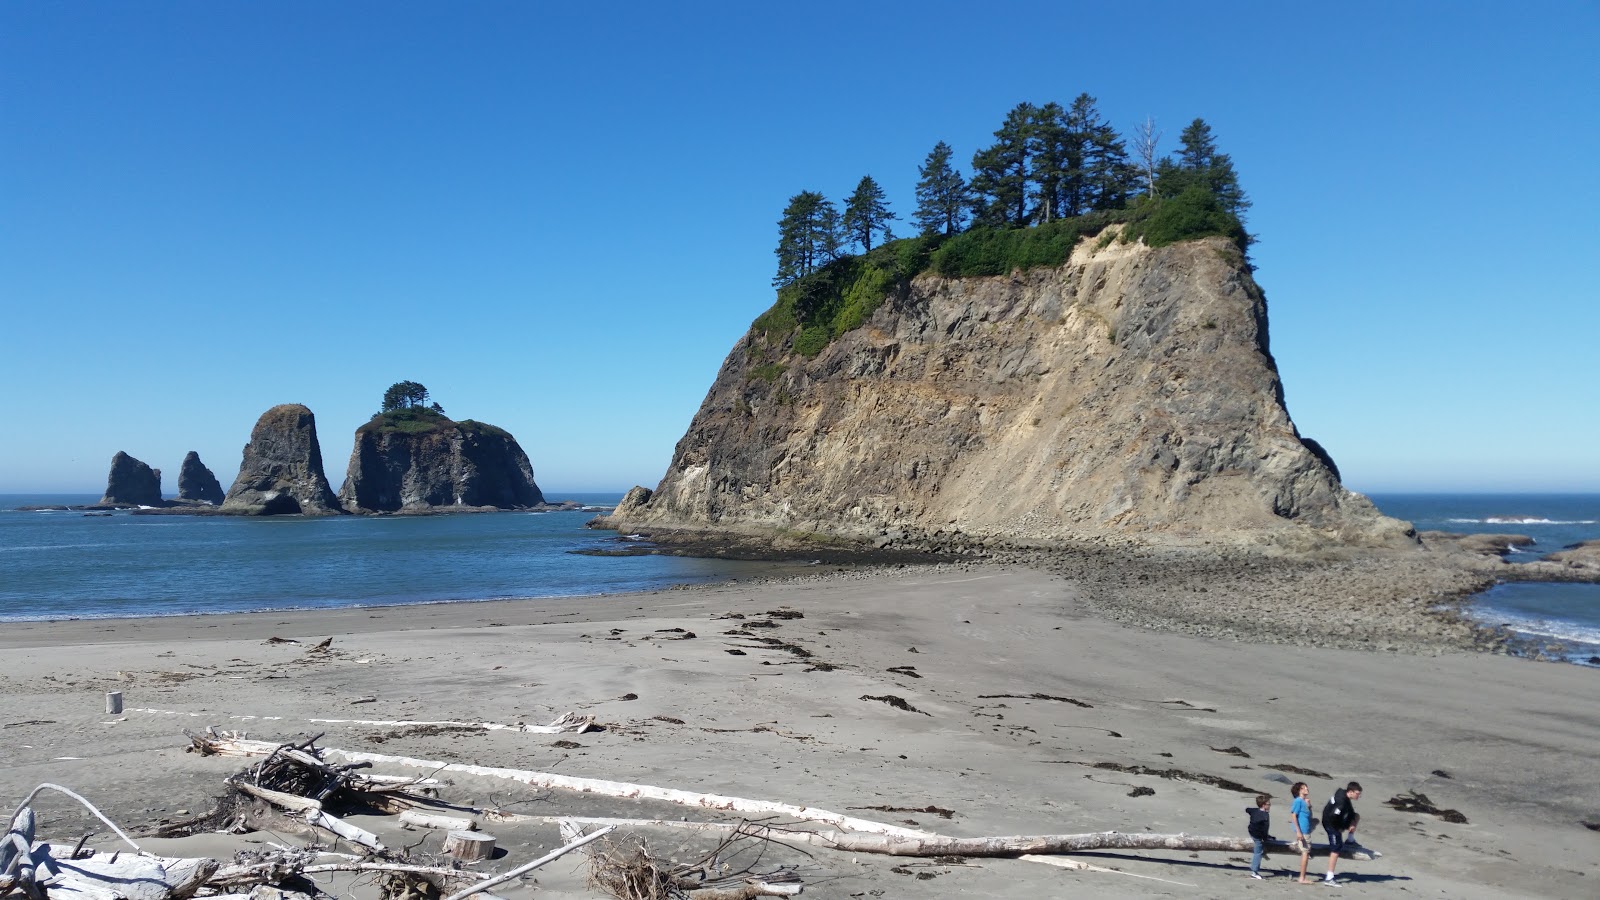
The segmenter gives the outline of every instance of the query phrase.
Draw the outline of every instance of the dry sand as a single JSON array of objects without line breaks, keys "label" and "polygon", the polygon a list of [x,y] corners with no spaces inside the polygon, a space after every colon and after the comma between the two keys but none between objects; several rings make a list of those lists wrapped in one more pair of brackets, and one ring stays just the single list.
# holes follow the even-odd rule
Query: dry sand
[{"label": "dry sand", "polygon": [[[181,729],[214,725],[269,739],[326,730],[325,746],[609,779],[809,805],[961,836],[1114,830],[1244,835],[1246,793],[1083,765],[1104,762],[1213,775],[1274,794],[1273,833],[1289,834],[1286,764],[1329,774],[1308,779],[1318,808],[1338,782],[1363,781],[1361,839],[1383,857],[1340,865],[1354,896],[1589,897],[1600,895],[1600,834],[1582,825],[1600,818],[1600,673],[1578,667],[1467,653],[1434,657],[1230,642],[1133,628],[1090,616],[1068,580],[1024,568],[943,566],[590,598],[137,620],[5,624],[0,641],[0,789],[14,799],[44,780],[80,789],[122,824],[144,830],[207,808],[239,761],[186,755]],[[1246,854],[1102,853],[1081,858],[1135,875],[1075,872],[1001,858],[939,863],[820,851],[773,856],[803,863],[810,897],[1266,896],[1326,889],[1292,884],[1289,856],[1268,857],[1266,882],[1248,880]],[[532,814],[704,817],[702,811],[521,788],[510,783],[453,775],[450,796]],[[567,711],[595,714],[608,730],[573,737],[497,732],[391,735],[402,728],[310,723],[310,718],[540,722]],[[569,856],[522,885],[496,890],[507,898],[586,896],[582,862]],[[553,825],[488,825],[509,853],[489,866],[505,869],[559,843]],[[1389,809],[1381,801],[1412,788],[1470,818],[1465,826]],[[808,649],[810,660],[723,634],[782,608],[804,614],[752,632]],[[275,836],[151,840],[163,853],[222,854]],[[83,817],[54,798],[40,804],[45,834],[74,839]],[[649,832],[653,845],[684,854],[703,844],[671,833]],[[379,816],[358,818],[397,845],[416,841]],[[119,718],[102,714],[104,691],[122,690],[128,711]],[[924,714],[900,710],[866,696],[898,695]],[[951,809],[953,817],[862,808]],[[333,653],[307,654],[310,644],[331,636]],[[1039,694],[1078,701],[986,697]]]}]

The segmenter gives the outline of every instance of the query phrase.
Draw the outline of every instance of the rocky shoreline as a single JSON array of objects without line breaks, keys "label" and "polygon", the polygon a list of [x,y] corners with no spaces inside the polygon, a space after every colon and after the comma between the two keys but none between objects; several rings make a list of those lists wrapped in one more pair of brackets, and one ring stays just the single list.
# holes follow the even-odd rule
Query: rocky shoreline
[{"label": "rocky shoreline", "polygon": [[587,551],[594,555],[666,555],[745,559],[809,559],[836,569],[813,577],[840,577],[837,567],[866,571],[926,564],[954,571],[973,571],[998,566],[1025,566],[1062,577],[1077,588],[1082,602],[1103,618],[1142,628],[1236,641],[1427,655],[1466,651],[1541,657],[1548,649],[1470,617],[1470,598],[1501,581],[1561,581],[1600,583],[1600,567],[1544,560],[1524,563],[1507,563],[1489,548],[1506,546],[1504,541],[1429,541],[1414,549],[1332,548],[1319,555],[1278,555],[1246,549],[1206,549],[1113,544],[1056,549],[997,549],[944,544],[936,550],[809,542],[802,536],[699,530],[657,529],[619,536],[615,549]]}]

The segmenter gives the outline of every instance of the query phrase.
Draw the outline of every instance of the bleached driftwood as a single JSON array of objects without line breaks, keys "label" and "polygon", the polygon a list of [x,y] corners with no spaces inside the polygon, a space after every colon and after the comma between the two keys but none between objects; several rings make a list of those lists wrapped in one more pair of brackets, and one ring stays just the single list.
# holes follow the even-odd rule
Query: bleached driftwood
[{"label": "bleached driftwood", "polygon": [[786,816],[797,819],[820,822],[855,831],[907,838],[931,837],[929,833],[856,818],[822,809],[744,798],[686,791],[639,784],[559,775],[531,771],[440,762],[330,748],[325,751],[353,762],[381,763],[488,777],[503,778],[536,787],[559,789],[631,799],[649,799],[705,808],[749,813]]},{"label": "bleached driftwood", "polygon": [[513,879],[538,868],[609,833],[614,828],[605,827],[565,845],[540,858],[495,877],[487,879],[473,886],[449,896],[446,900],[460,900],[499,884]]},{"label": "bleached driftwood", "polygon": [[376,835],[323,811],[320,801],[313,799],[257,787],[241,780],[235,780],[232,785],[241,791],[285,810],[303,813],[306,821],[311,825],[322,828],[356,845],[365,847],[375,852],[383,852],[386,848]]},{"label": "bleached driftwood", "polygon": [[489,731],[502,730],[524,733],[547,734],[582,733],[596,729],[593,715],[580,715],[568,711],[546,725],[533,725],[521,723],[508,724],[480,722],[402,720],[352,720],[313,718],[306,721],[316,724],[341,724],[395,727],[421,727],[425,726],[467,728],[475,728]]},{"label": "bleached driftwood", "polygon": [[487,859],[492,856],[496,845],[495,836],[480,832],[458,830],[447,832],[443,852],[450,857],[468,862]]},{"label": "bleached driftwood", "polygon": [[407,810],[399,814],[399,824],[403,827],[418,827],[450,831],[471,831],[476,830],[477,826],[476,822],[469,818],[429,814],[418,812],[414,810]]},{"label": "bleached driftwood", "polygon": [[[185,900],[195,894],[220,866],[215,859],[173,859],[141,854],[98,854],[86,859],[70,859],[71,847],[47,863],[53,874],[46,888],[52,900]],[[43,869],[52,848],[46,843],[35,847],[35,859]]]}]

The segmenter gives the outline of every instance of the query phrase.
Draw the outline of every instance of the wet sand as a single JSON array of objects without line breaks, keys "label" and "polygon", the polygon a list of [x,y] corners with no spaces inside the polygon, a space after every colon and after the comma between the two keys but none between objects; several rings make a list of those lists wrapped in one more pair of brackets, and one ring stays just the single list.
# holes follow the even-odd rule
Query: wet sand
[{"label": "wet sand", "polygon": [[[246,763],[187,754],[181,728],[241,729],[266,740],[324,731],[322,746],[543,771],[801,804],[957,836],[1128,831],[1242,836],[1250,793],[1102,767],[1097,762],[1210,776],[1274,794],[1273,833],[1287,836],[1288,781],[1310,781],[1318,810],[1337,782],[1363,782],[1361,841],[1385,854],[1375,861],[1342,861],[1343,893],[1359,896],[1574,897],[1600,894],[1600,834],[1582,825],[1600,819],[1595,759],[1600,740],[1600,671],[1449,650],[1435,656],[1232,641],[1130,627],[1093,612],[1077,582],[1028,568],[961,564],[586,598],[176,618],[6,624],[0,642],[0,788],[15,799],[43,780],[79,789],[125,827],[147,832],[208,808],[224,777]],[[1071,872],[1017,860],[911,861],[813,849],[811,858],[793,854],[814,897],[1264,896],[1293,890],[1289,857],[1269,857],[1265,883],[1246,878],[1248,853],[1096,853],[1079,858],[1130,874]],[[476,777],[452,775],[448,795],[530,814],[702,818],[702,811],[532,789]],[[311,719],[545,722],[567,711],[595,715],[607,730],[575,736],[495,732],[420,733],[386,726],[311,723]],[[571,856],[538,873],[537,883],[495,889],[507,898],[586,896],[583,863]],[[503,870],[559,843],[553,825],[487,823],[508,854],[488,867]],[[251,841],[304,838],[255,834],[151,841],[164,853],[228,855]],[[1468,816],[1468,825],[1388,809],[1381,801],[1411,789]],[[62,799],[39,804],[44,834],[74,840],[86,821]],[[380,816],[357,819],[398,845],[417,841]],[[645,831],[654,847],[692,854],[695,840]],[[125,714],[104,715],[104,692],[123,691]],[[775,639],[811,654],[807,657],[726,631]],[[1283,764],[1328,775],[1308,778],[1269,767]],[[864,697],[901,697],[915,712]],[[330,653],[307,652],[331,636]]]}]

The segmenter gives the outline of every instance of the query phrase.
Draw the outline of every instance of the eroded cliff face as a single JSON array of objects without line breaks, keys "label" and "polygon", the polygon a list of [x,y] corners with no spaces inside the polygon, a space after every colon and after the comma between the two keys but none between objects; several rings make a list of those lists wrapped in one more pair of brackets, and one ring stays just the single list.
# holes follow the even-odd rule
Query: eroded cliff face
[{"label": "eroded cliff face", "polygon": [[1155,249],[1139,244],[1082,242],[1066,266],[991,278],[947,279],[926,273],[881,306],[865,325],[841,336],[809,361],[751,331],[731,352],[654,494],[631,496],[608,521],[621,528],[657,526],[817,533],[887,544],[927,539],[1015,546],[1050,546],[1111,536],[1162,542],[1335,540],[1364,543],[1404,541],[1409,526],[1381,516],[1366,499],[1343,489],[1325,454],[1301,439],[1288,415],[1268,343],[1265,301],[1239,251],[1225,239],[1206,239]]},{"label": "eroded cliff face", "polygon": [[446,508],[489,507],[505,509],[528,508],[544,502],[526,453],[508,432],[478,423],[444,421],[436,430],[420,433],[382,432],[364,427],[357,431],[345,481],[339,493],[340,501],[349,512],[417,512]]},{"label": "eroded cliff face", "polygon": [[325,476],[313,413],[302,404],[286,404],[272,407],[259,418],[244,449],[240,470],[221,506],[222,512],[246,515],[335,515],[343,512]]}]

